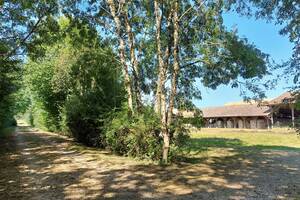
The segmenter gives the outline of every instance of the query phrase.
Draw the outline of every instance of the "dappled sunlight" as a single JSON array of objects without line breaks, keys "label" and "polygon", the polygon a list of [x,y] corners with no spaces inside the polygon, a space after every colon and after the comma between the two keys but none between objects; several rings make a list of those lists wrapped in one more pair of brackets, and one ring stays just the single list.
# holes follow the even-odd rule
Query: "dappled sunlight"
[{"label": "dappled sunlight", "polygon": [[11,143],[17,144],[16,148],[8,144],[7,152],[2,153],[0,163],[3,167],[0,173],[0,199],[93,199],[164,199],[168,198],[177,199],[246,199],[250,197],[254,199],[290,199],[300,196],[300,151],[266,149],[247,146],[244,141],[237,138],[214,137],[198,138],[192,138],[189,149],[193,153],[191,158],[168,166],[162,166],[146,161],[140,161],[129,158],[117,156],[105,151],[81,146],[66,138],[54,134],[42,133],[34,131],[23,131],[17,133]]}]

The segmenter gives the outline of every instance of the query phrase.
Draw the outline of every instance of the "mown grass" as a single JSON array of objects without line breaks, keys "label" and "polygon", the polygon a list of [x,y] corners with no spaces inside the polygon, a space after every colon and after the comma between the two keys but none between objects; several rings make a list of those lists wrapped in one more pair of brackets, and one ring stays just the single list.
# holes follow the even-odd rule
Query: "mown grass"
[{"label": "mown grass", "polygon": [[188,143],[185,145],[184,150],[190,158],[201,158],[218,157],[229,156],[238,154],[242,155],[250,153],[254,153],[259,151],[268,150],[279,150],[296,151],[300,151],[300,137],[294,131],[287,129],[259,130],[253,130],[225,129],[209,129],[205,128],[198,131],[191,133],[191,137]]}]

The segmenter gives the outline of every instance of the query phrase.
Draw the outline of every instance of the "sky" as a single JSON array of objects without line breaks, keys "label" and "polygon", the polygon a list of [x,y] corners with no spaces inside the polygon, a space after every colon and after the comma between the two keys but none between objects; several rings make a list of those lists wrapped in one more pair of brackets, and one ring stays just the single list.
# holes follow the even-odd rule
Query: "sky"
[{"label": "sky", "polygon": [[[277,63],[281,63],[287,60],[291,57],[293,45],[290,43],[288,38],[279,34],[280,26],[269,23],[263,20],[255,20],[254,18],[250,18],[233,13],[232,12],[224,14],[224,21],[225,25],[229,30],[236,29],[238,30],[238,35],[241,37],[247,38],[249,42],[254,44],[263,52],[269,54],[271,58]],[[215,90],[209,89],[204,87],[199,83],[198,87],[201,89],[202,100],[198,100],[194,102],[198,108],[217,106],[225,105],[225,103],[232,102],[242,101],[240,94],[239,88],[232,88],[229,86],[220,86]],[[280,80],[278,84],[275,89],[270,91],[266,91],[267,98],[273,98],[278,96],[284,92],[287,91],[287,87],[291,86],[291,81],[287,80]],[[278,70],[275,74],[280,72]]]}]

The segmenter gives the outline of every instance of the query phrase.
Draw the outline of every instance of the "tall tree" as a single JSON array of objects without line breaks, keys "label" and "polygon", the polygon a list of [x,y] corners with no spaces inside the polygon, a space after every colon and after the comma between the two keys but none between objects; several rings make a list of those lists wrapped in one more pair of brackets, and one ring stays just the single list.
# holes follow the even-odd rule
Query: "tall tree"
[{"label": "tall tree", "polygon": [[35,51],[36,47],[40,46],[43,42],[51,42],[48,37],[49,33],[58,31],[55,17],[58,12],[58,2],[55,0],[47,0],[43,1],[33,0],[19,1],[1,0],[0,3],[0,79],[0,126],[4,118],[8,116],[13,117],[12,108],[14,107],[15,101],[12,94],[16,92],[18,88],[18,83],[21,79],[21,62],[29,51],[33,54],[39,54],[43,51]]},{"label": "tall tree", "polygon": [[98,1],[91,1],[85,10],[79,9],[77,16],[90,21],[101,30],[100,34],[116,45],[114,49],[119,51],[119,58],[124,70],[124,76],[127,80],[125,85],[128,96],[128,106],[133,112],[138,114],[139,103],[143,97],[150,98],[155,111],[161,119],[161,127],[164,143],[163,160],[167,163],[170,137],[170,127],[173,117],[173,109],[192,104],[193,99],[202,97],[195,83],[198,79],[207,87],[215,88],[221,84],[230,84],[235,87],[241,84],[256,92],[260,89],[253,86],[256,77],[261,77],[267,73],[268,56],[260,51],[253,44],[248,44],[247,40],[238,38],[235,32],[227,31],[223,24],[222,14],[225,8],[224,0],[215,1],[209,0],[200,1],[196,0],[190,1],[169,0],[165,1],[132,1],[114,0]]},{"label": "tall tree", "polygon": [[[154,1],[154,9],[156,25],[156,37],[157,51],[156,55],[158,64],[158,75],[156,89],[156,99],[155,106],[162,119],[162,127],[164,140],[163,159],[166,163],[168,153],[170,137],[169,132],[169,127],[172,122],[174,105],[177,101],[177,108],[179,101],[179,97],[184,99],[184,103],[191,102],[194,97],[199,97],[198,91],[194,86],[196,79],[200,79],[204,85],[209,87],[214,88],[221,84],[225,84],[232,83],[233,86],[239,82],[235,81],[240,77],[247,79],[251,79],[257,76],[265,75],[268,61],[267,55],[262,53],[252,45],[247,44],[247,40],[241,40],[232,32],[227,32],[222,23],[222,16],[223,6],[222,1],[178,1]],[[180,95],[181,90],[184,94]],[[165,53],[163,53],[163,44]]]},{"label": "tall tree", "polygon": [[46,52],[44,56],[38,59],[28,59],[25,66],[25,85],[29,91],[32,102],[31,107],[32,107],[35,125],[45,128],[52,131],[68,131],[80,142],[93,146],[104,146],[104,135],[103,130],[104,122],[112,111],[119,109],[124,101],[123,82],[120,76],[120,65],[116,59],[114,54],[109,46],[100,40],[94,27],[90,26],[81,20],[69,20],[63,17],[59,21],[61,31],[64,32],[56,43],[52,45],[45,45]]},{"label": "tall tree", "polygon": [[[127,92],[128,98],[128,104],[129,110],[133,113],[134,113],[133,102],[133,97],[131,84],[128,67],[125,56],[126,55],[125,50],[125,42],[122,35],[122,30],[125,30],[121,28],[123,28],[124,24],[122,27],[121,21],[119,17],[119,14],[124,14],[125,11],[123,10],[124,4],[126,2],[120,1],[119,2],[118,14],[117,12],[114,0],[107,0],[107,3],[109,6],[111,14],[115,23],[115,29],[119,42],[119,54],[121,62],[123,66],[124,75],[125,79],[125,87]],[[135,61],[135,57],[131,59],[131,64],[136,65]],[[130,44],[131,46],[130,51],[135,51],[133,50],[132,41]],[[127,27],[129,27],[129,23],[127,21]],[[127,37],[132,39],[132,36]],[[130,27],[129,30],[127,31],[130,31]]]}]

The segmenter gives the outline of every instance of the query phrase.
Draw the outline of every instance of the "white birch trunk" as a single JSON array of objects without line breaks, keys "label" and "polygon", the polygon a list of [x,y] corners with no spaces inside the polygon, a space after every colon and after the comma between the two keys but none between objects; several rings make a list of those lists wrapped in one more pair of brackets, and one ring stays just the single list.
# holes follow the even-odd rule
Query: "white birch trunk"
[{"label": "white birch trunk", "polygon": [[171,91],[169,103],[168,114],[167,122],[168,126],[172,123],[172,118],[174,105],[175,99],[177,92],[177,81],[180,69],[179,62],[178,54],[179,48],[179,27],[178,8],[178,3],[176,0],[175,5],[175,7],[173,15],[173,21],[174,27],[173,40],[174,40],[173,55],[174,59],[173,64],[173,70],[171,84]]},{"label": "white birch trunk", "polygon": [[159,3],[158,0],[155,0],[154,3],[155,12],[156,30],[156,37],[157,49],[158,69],[158,76],[156,92],[155,105],[155,112],[159,114],[160,115],[162,114],[161,105],[161,97],[163,84],[164,66],[163,58],[162,54],[161,37],[161,31],[162,15],[159,7]]},{"label": "white birch trunk", "polygon": [[[155,8],[156,30],[157,55],[158,63],[158,77],[156,91],[155,111],[160,115],[161,119],[162,126],[163,144],[163,162],[166,163],[168,162],[168,156],[169,152],[170,140],[169,131],[167,123],[167,97],[165,89],[165,85],[167,78],[167,71],[169,63],[170,51],[170,47],[166,47],[164,55],[165,57],[165,62],[164,60],[162,52],[161,30],[162,16],[160,5],[158,1],[159,0],[155,0],[154,4]],[[170,26],[171,16],[172,12],[170,12],[170,14],[167,20],[167,26]]]},{"label": "white birch trunk", "polygon": [[128,98],[128,106],[131,113],[134,113],[133,102],[133,97],[131,87],[131,83],[129,74],[128,70],[128,66],[126,62],[125,53],[125,42],[121,35],[121,22],[119,18],[116,14],[116,9],[115,5],[114,0],[106,0],[110,8],[111,14],[114,20],[116,26],[116,30],[119,42],[119,54],[121,62],[121,63],[123,66],[124,78],[125,84],[125,88],[127,92]]},{"label": "white birch trunk", "polygon": [[134,80],[134,84],[136,99],[136,103],[139,111],[142,106],[141,93],[141,86],[140,79],[139,66],[135,51],[135,39],[131,26],[127,17],[126,15],[126,30],[128,35],[128,39],[130,52],[130,61],[132,66],[134,77],[133,75]]}]

